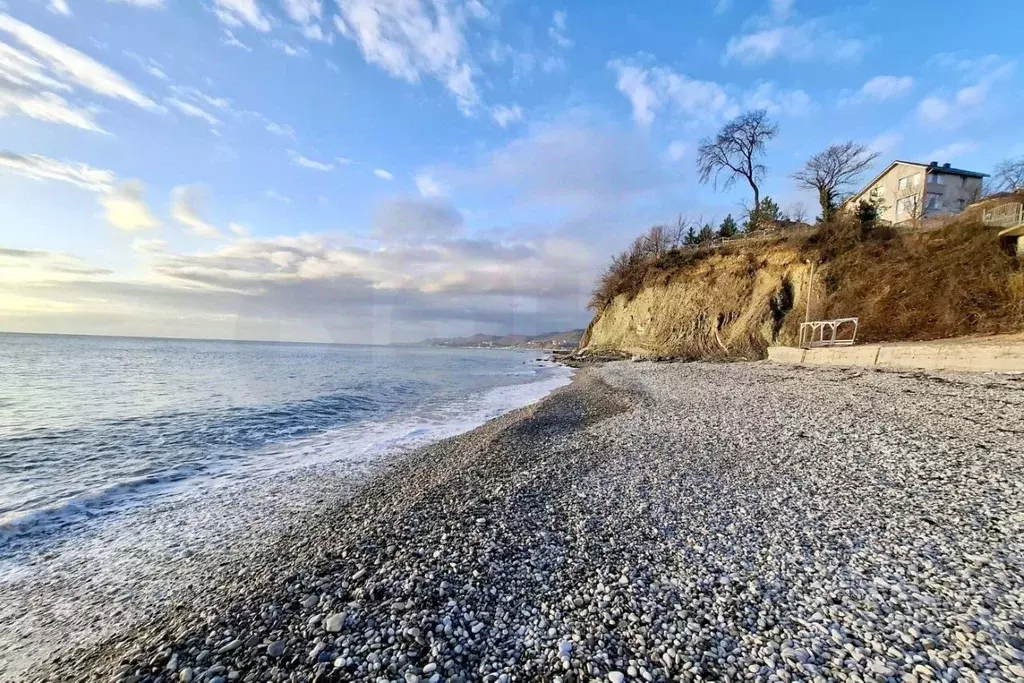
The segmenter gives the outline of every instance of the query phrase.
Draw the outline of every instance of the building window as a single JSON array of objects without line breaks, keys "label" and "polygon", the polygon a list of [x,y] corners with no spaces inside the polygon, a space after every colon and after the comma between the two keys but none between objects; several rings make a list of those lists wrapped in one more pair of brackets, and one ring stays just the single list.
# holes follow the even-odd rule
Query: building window
[{"label": "building window", "polygon": [[928,177],[928,182],[931,184],[942,185],[946,185],[948,181],[948,177],[943,174],[931,173]]},{"label": "building window", "polygon": [[898,182],[898,188],[900,191],[918,186],[920,182],[920,173],[900,178]]},{"label": "building window", "polygon": [[957,202],[957,206],[958,210],[962,211],[965,208],[966,204],[966,200],[962,199],[958,199]]},{"label": "building window", "polygon": [[926,196],[926,208],[930,210],[940,208],[941,196],[940,194],[932,193],[928,193]]},{"label": "building window", "polygon": [[884,196],[885,186],[880,185],[873,188],[870,193],[872,197],[880,197]]},{"label": "building window", "polygon": [[909,196],[897,200],[895,207],[897,215],[913,214],[917,205],[918,196]]}]

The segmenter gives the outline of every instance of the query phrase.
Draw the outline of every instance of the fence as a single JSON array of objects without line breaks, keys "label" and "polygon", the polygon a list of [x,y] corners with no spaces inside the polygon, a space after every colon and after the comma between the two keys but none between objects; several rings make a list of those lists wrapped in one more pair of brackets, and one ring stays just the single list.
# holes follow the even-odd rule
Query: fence
[{"label": "fence", "polygon": [[984,211],[983,218],[983,223],[988,226],[1004,228],[1010,228],[1024,223],[1024,204],[1020,203],[1007,203]]}]

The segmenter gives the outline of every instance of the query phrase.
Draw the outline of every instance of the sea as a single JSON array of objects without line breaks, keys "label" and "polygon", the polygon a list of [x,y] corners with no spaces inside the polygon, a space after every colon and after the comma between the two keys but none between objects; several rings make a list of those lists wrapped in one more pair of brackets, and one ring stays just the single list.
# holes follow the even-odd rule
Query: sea
[{"label": "sea", "polygon": [[33,552],[136,509],[237,484],[279,477],[287,471],[401,450],[469,430],[491,418],[535,401],[569,380],[569,371],[532,352],[513,350],[243,342],[16,334],[0,334],[0,571],[18,555]]},{"label": "sea", "polygon": [[237,548],[269,548],[276,533],[290,530],[308,507],[344,501],[381,468],[410,449],[469,430],[494,417],[536,401],[570,380],[570,371],[535,351],[212,341],[16,334],[0,334],[0,681],[66,644],[85,645],[145,618],[190,581],[205,564],[221,562]]}]

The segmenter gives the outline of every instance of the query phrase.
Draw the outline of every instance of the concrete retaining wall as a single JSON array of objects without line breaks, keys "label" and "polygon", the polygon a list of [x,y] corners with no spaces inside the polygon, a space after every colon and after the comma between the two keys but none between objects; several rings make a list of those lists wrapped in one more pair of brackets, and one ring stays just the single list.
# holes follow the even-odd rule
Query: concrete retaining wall
[{"label": "concrete retaining wall", "polygon": [[786,364],[876,367],[955,371],[992,372],[1024,372],[1024,343],[991,344],[950,342],[946,343],[933,343],[886,345],[869,345],[846,347],[807,349],[788,347],[771,347],[768,351],[769,361]]}]

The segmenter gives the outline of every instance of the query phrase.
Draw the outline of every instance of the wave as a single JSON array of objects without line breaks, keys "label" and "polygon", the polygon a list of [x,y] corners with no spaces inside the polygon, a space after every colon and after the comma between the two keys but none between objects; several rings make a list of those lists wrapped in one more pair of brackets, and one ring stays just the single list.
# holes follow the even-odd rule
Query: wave
[{"label": "wave", "polygon": [[[572,372],[565,368],[539,365],[529,371],[540,380],[479,391],[451,401],[425,401],[424,387],[411,382],[377,389],[377,396],[369,396],[369,387],[349,387],[350,391],[271,406],[231,407],[209,413],[190,411],[106,421],[85,427],[30,432],[0,440],[0,475],[28,459],[52,456],[55,444],[74,453],[73,463],[49,463],[52,467],[75,466],[77,478],[51,500],[41,500],[5,511],[0,500],[0,549],[39,551],[39,537],[60,537],[87,521],[186,495],[199,497],[213,487],[256,482],[305,466],[330,466],[331,462],[371,458],[460,434],[510,410],[532,403],[569,381]],[[167,454],[174,453],[174,465],[169,464]],[[120,463],[116,471],[111,471],[112,463]]]}]

